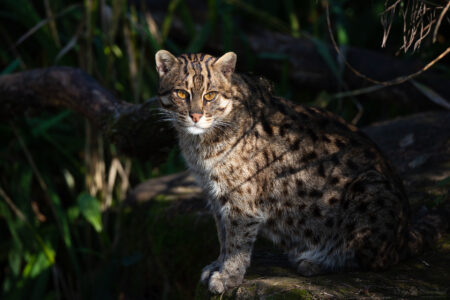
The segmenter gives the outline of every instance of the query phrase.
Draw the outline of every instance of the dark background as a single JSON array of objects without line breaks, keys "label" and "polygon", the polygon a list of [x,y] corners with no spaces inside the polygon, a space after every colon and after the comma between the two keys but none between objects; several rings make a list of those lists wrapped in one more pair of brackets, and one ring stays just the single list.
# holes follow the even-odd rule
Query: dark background
[{"label": "dark background", "polygon": [[[156,199],[153,205],[140,210],[124,205],[124,199],[132,187],[148,179],[178,172],[186,168],[176,146],[160,162],[125,157],[82,116],[69,110],[43,109],[27,109],[19,114],[0,113],[0,256],[0,299],[55,299],[122,298],[141,299],[193,297],[201,267],[215,257],[217,250],[213,225],[210,232],[182,232],[178,229],[198,221],[190,216],[167,225],[158,214],[171,199]],[[134,103],[142,103],[156,95],[157,81],[153,56],[158,49],[166,49],[175,54],[201,52],[218,55],[234,50],[238,56],[237,71],[261,74],[274,83],[275,93],[300,103],[326,108],[361,127],[380,121],[424,111],[444,109],[435,102],[450,94],[450,71],[448,57],[435,65],[431,75],[415,78],[419,85],[410,83],[352,96],[336,97],[341,93],[367,88],[375,84],[355,76],[337,56],[331,43],[326,18],[325,1],[258,1],[228,0],[116,1],[112,0],[74,1],[69,0],[43,1],[13,0],[0,3],[0,73],[4,74],[53,66],[70,66],[83,69],[118,98]],[[381,49],[383,33],[380,17],[385,7],[385,0],[330,1],[331,29],[343,54],[352,65],[374,79],[385,81],[417,71],[449,47],[448,24],[445,18],[434,44],[430,34],[416,50],[403,51],[403,18],[397,9],[386,47]],[[6,197],[15,204],[15,209],[7,204]]]}]

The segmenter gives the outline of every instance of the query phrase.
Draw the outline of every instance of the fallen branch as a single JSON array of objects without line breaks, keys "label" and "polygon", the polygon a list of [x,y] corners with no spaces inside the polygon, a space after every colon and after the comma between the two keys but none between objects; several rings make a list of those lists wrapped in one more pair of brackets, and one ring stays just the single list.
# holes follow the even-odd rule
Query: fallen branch
[{"label": "fallen branch", "polygon": [[157,105],[154,99],[142,104],[131,104],[118,99],[109,91],[104,88],[90,76],[81,70],[68,67],[52,67],[45,69],[37,69],[4,76],[0,76],[0,105],[2,114],[21,113],[30,108],[46,108],[53,107],[71,109],[86,117],[92,123],[101,130],[105,137],[109,138],[118,148],[122,153],[144,159],[150,159],[157,162],[164,158],[168,150],[172,148],[175,142],[175,137],[171,128],[161,121],[158,115]]}]

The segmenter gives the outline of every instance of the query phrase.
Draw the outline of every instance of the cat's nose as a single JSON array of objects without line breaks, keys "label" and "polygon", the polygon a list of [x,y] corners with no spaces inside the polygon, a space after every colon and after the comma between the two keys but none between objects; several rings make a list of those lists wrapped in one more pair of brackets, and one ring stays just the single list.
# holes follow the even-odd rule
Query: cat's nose
[{"label": "cat's nose", "polygon": [[203,115],[202,113],[191,113],[190,115],[191,119],[195,122],[193,123],[197,123]]}]

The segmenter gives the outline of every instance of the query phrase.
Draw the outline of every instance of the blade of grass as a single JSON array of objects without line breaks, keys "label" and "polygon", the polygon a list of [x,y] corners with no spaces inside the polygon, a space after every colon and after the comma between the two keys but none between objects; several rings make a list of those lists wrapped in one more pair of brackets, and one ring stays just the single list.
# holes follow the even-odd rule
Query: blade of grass
[{"label": "blade of grass", "polygon": [[47,132],[47,130],[57,125],[64,119],[73,113],[69,110],[66,110],[48,119],[43,122],[40,122],[38,126],[33,128],[31,132],[34,137],[38,137],[42,134]]},{"label": "blade of grass", "polygon": [[84,22],[82,21],[81,21],[78,26],[74,35],[69,41],[59,52],[56,56],[54,60],[54,64],[55,64],[65,55],[76,46],[79,38],[82,32],[82,30],[84,26]]},{"label": "blade of grass", "polygon": [[287,25],[282,21],[270,14],[264,11],[258,9],[251,5],[240,0],[224,0],[228,3],[239,9],[252,16],[271,27],[285,33],[290,33],[291,31],[288,25]]},{"label": "blade of grass", "polygon": [[180,2],[180,0],[173,0],[169,2],[168,9],[162,24],[161,34],[162,38],[162,42],[164,43],[167,38],[169,34],[175,11]]},{"label": "blade of grass", "polygon": [[291,35],[296,38],[300,37],[300,26],[298,18],[295,12],[294,6],[292,0],[286,0],[283,2],[285,5],[286,11],[288,15],[290,23]]},{"label": "blade of grass", "polygon": [[33,285],[33,289],[32,291],[31,298],[32,300],[36,299],[37,300],[45,298],[46,288],[48,284],[50,278],[49,278],[51,270],[45,264],[38,260],[37,265],[36,263],[36,268],[39,268],[38,273],[39,271],[39,275]]},{"label": "blade of grass", "polygon": [[212,30],[212,24],[208,22],[209,23],[206,23],[191,42],[187,48],[185,52],[190,53],[195,53],[200,51],[206,42]]},{"label": "blade of grass", "polygon": [[38,243],[41,247],[47,259],[50,264],[54,264],[55,262],[55,255],[54,251],[50,250],[45,243],[42,238],[37,232],[33,226],[28,220],[25,216],[9,197],[0,185],[0,195],[6,203],[18,218],[20,220],[27,226],[32,233]]},{"label": "blade of grass", "polygon": [[52,136],[46,133],[44,133],[40,136],[43,138],[47,141],[52,145],[63,155],[67,158],[69,162],[71,162],[74,167],[78,170],[79,170],[83,167],[82,166],[79,161],[74,158],[72,154],[71,155],[69,151],[67,151],[67,147],[62,146],[62,145],[55,140]]},{"label": "blade of grass", "polygon": [[23,35],[15,42],[13,46],[16,47],[18,46],[31,36],[37,31],[52,20],[59,18],[70,12],[75,9],[80,7],[80,4],[75,4],[66,8],[57,14],[52,18],[48,18],[44,19],[39,22]]},{"label": "blade of grass", "polygon": [[415,80],[411,80],[411,83],[421,92],[429,99],[434,103],[445,108],[450,110],[450,103],[431,88]]},{"label": "blade of grass", "polygon": [[57,46],[57,47],[61,47],[61,43],[59,39],[57,27],[55,20],[54,16],[53,18],[53,13],[50,6],[49,0],[44,0],[45,11],[46,13],[47,19],[49,19],[49,23],[50,31],[53,37],[54,41]]},{"label": "blade of grass", "polygon": [[[16,252],[21,252],[23,248],[23,244],[19,236],[19,234],[16,228],[17,227],[9,211],[6,206],[3,202],[0,202],[0,215],[1,215],[5,218],[6,222],[6,223],[11,234],[13,243],[14,243],[17,248]],[[13,212],[17,215],[18,211],[21,215],[21,211],[17,208],[16,209],[15,204],[12,208]],[[2,198],[6,199],[7,195],[6,194],[2,189],[0,192],[1,193],[5,194],[2,196],[0,195]],[[22,221],[22,217],[17,218]],[[6,200],[4,201],[6,202],[10,199]]]},{"label": "blade of grass", "polygon": [[3,75],[9,74],[15,71],[20,64],[21,62],[19,58],[17,58],[11,62],[0,74]]},{"label": "blade of grass", "polygon": [[333,59],[331,55],[328,47],[323,41],[313,38],[311,40],[315,45],[318,52],[325,61],[332,72],[336,79],[340,81],[341,79],[339,69],[337,65]]},{"label": "blade of grass", "polygon": [[61,233],[64,243],[69,254],[69,256],[75,270],[77,276],[81,276],[81,269],[74,251],[74,244],[73,246],[72,241],[69,224],[67,216],[62,207],[60,201],[59,197],[55,194],[51,192],[50,196],[55,208],[56,215],[55,216],[57,219],[57,224],[60,224],[61,229]]},{"label": "blade of grass", "polygon": [[[143,26],[146,37],[150,43],[152,51],[155,52],[162,48],[161,47],[162,40],[161,33],[158,29],[155,21],[152,16],[149,12],[146,12],[145,15],[144,26]],[[134,26],[137,26],[137,24],[133,23]]]},{"label": "blade of grass", "polygon": [[187,5],[185,0],[180,2],[179,7],[179,13],[185,29],[187,31],[187,35],[189,39],[193,38],[195,34],[195,25],[191,14],[188,6]]},{"label": "blade of grass", "polygon": [[222,22],[222,39],[223,49],[221,49],[225,52],[233,50],[234,26],[232,15],[232,6],[226,3],[221,2],[220,15]]},{"label": "blade of grass", "polygon": [[69,228],[66,216],[63,212],[59,199],[56,194],[49,190],[47,185],[43,178],[42,174],[37,167],[31,154],[25,144],[22,138],[19,134],[16,128],[12,122],[11,127],[15,135],[18,140],[21,147],[39,183],[41,188],[44,192],[45,198],[56,220],[57,227],[64,242],[66,246],[68,252],[72,261],[73,266],[78,276],[80,276],[81,272],[75,255],[73,251],[71,241]]},{"label": "blade of grass", "polygon": [[208,0],[208,21],[196,35],[189,45],[186,50],[187,53],[192,53],[199,52],[204,46],[215,25],[217,21],[217,0]]}]

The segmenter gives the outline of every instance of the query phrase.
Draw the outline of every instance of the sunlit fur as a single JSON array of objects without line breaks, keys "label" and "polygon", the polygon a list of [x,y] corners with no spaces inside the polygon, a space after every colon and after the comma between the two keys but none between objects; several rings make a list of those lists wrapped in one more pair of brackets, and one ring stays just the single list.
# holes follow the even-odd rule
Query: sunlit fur
[{"label": "sunlit fur", "polygon": [[[160,79],[160,91],[159,89],[160,100],[166,119],[172,121],[175,127],[180,130],[195,135],[199,135],[215,130],[219,130],[230,121],[226,118],[232,109],[233,103],[231,100],[231,78],[226,76],[221,70],[222,65],[218,65],[217,58],[209,55],[201,54],[194,54],[188,55],[184,54],[176,58],[169,57],[176,60],[171,67]],[[188,113],[202,113],[203,115],[198,123],[194,123]],[[188,99],[181,99],[177,94],[178,89],[186,91],[189,95]],[[211,101],[206,100],[204,96],[211,92],[216,92],[217,96]]]}]

